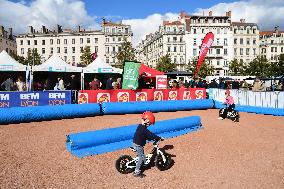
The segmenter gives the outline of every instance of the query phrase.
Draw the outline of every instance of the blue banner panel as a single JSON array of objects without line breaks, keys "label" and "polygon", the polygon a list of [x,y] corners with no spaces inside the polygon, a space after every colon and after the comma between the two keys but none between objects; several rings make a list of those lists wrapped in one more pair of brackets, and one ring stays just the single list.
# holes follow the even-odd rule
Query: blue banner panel
[{"label": "blue banner panel", "polygon": [[0,95],[0,108],[19,107],[41,106],[49,105],[52,106],[60,105],[71,104],[71,91],[44,91],[24,92],[2,92],[1,90]]}]

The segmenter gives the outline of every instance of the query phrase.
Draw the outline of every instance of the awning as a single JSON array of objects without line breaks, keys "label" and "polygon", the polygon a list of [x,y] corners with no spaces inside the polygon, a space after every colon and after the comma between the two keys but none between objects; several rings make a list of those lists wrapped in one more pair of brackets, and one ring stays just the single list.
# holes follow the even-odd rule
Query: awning
[{"label": "awning", "polygon": [[145,73],[147,77],[156,77],[156,75],[164,75],[164,72],[161,72],[147,66],[141,63],[140,69],[139,71],[139,75],[142,75],[140,74]]}]

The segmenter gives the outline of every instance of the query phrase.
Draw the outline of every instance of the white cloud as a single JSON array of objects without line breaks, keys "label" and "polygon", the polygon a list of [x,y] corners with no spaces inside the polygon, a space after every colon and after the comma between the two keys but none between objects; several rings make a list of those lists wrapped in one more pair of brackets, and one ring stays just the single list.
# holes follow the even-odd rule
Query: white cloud
[{"label": "white cloud", "polygon": [[176,13],[166,13],[165,15],[157,14],[153,14],[143,19],[130,19],[121,21],[125,24],[127,24],[131,25],[131,28],[133,32],[133,45],[134,47],[138,45],[139,42],[148,34],[153,33],[158,30],[160,24],[161,25],[163,21],[164,20],[168,20],[170,21],[177,20],[178,16],[178,14]]},{"label": "white cloud", "polygon": [[12,27],[15,32],[13,33],[26,33],[28,30],[28,26],[34,26],[39,31],[42,25],[44,25],[50,29],[55,29],[56,25],[58,24],[63,26],[63,28],[71,28],[75,29],[79,25],[89,28],[90,26],[94,27],[99,28],[99,24],[95,22],[95,19],[88,15],[85,6],[84,2],[77,0],[39,0],[33,1],[29,4],[23,1],[17,3],[11,2],[7,0],[0,0],[0,5],[1,9],[0,14],[0,23],[6,27]]},{"label": "white cloud", "polygon": [[248,1],[243,1],[228,3],[220,3],[214,6],[207,9],[198,9],[194,14],[203,14],[203,10],[206,15],[210,10],[213,12],[213,16],[215,15],[220,16],[225,15],[227,11],[232,11],[232,21],[238,21],[243,18],[248,22],[258,23],[260,30],[273,30],[275,26],[279,26],[284,29],[283,15],[284,15],[284,0],[250,0]]}]

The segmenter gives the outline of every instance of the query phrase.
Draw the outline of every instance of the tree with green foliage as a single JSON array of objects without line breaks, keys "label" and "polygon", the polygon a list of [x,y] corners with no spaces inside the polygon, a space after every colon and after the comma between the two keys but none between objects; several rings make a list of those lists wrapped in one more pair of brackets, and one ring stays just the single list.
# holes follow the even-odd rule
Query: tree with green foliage
[{"label": "tree with green foliage", "polygon": [[284,76],[284,54],[280,54],[279,56],[279,60],[276,62],[271,63],[270,70],[270,74],[268,75],[276,77],[283,76]]},{"label": "tree with green foliage", "polygon": [[158,71],[167,72],[171,72],[176,70],[176,64],[174,63],[172,63],[171,59],[169,54],[165,54],[167,55],[160,57],[158,62],[156,66],[156,68]]},{"label": "tree with green foliage", "polygon": [[116,57],[118,61],[114,66],[118,68],[119,68],[123,69],[124,65],[124,62],[128,60],[129,61],[135,61],[135,57],[134,48],[132,46],[131,42],[128,42],[125,38],[123,43],[122,43],[121,47],[116,55]]},{"label": "tree with green foliage", "polygon": [[257,56],[257,58],[256,58],[248,64],[246,69],[245,72],[249,75],[251,75],[261,77],[265,77],[270,75],[270,64],[266,58],[265,56]]},{"label": "tree with green foliage", "polygon": [[[200,67],[198,72],[196,76],[197,77],[205,78],[207,76],[213,75],[214,73],[215,68],[214,70],[214,68],[208,61],[204,60],[206,62],[203,62],[203,63]],[[195,58],[191,60],[187,65],[187,71],[191,72],[193,75],[195,72],[198,61],[197,58]]]},{"label": "tree with green foliage", "polygon": [[42,64],[42,58],[40,54],[38,52],[36,48],[35,48],[31,50],[28,50],[27,57],[26,57],[24,62],[23,63],[23,64],[33,66]]},{"label": "tree with green foliage", "polygon": [[81,53],[80,60],[80,64],[84,66],[86,66],[90,64],[93,60],[92,61],[92,56],[90,48],[90,46],[85,46],[82,52]]},{"label": "tree with green foliage", "polygon": [[245,70],[246,68],[243,62],[244,61],[239,61],[236,59],[235,59],[231,61],[229,67],[229,71],[232,76],[235,76],[246,75]]}]

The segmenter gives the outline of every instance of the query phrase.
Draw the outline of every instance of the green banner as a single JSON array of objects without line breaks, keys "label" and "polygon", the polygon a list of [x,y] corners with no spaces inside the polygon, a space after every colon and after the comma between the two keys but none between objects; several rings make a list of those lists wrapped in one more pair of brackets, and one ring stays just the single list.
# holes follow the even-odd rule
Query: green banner
[{"label": "green banner", "polygon": [[130,62],[125,62],[124,70],[123,79],[122,89],[137,89],[138,87],[138,78],[140,66],[140,63]]}]

